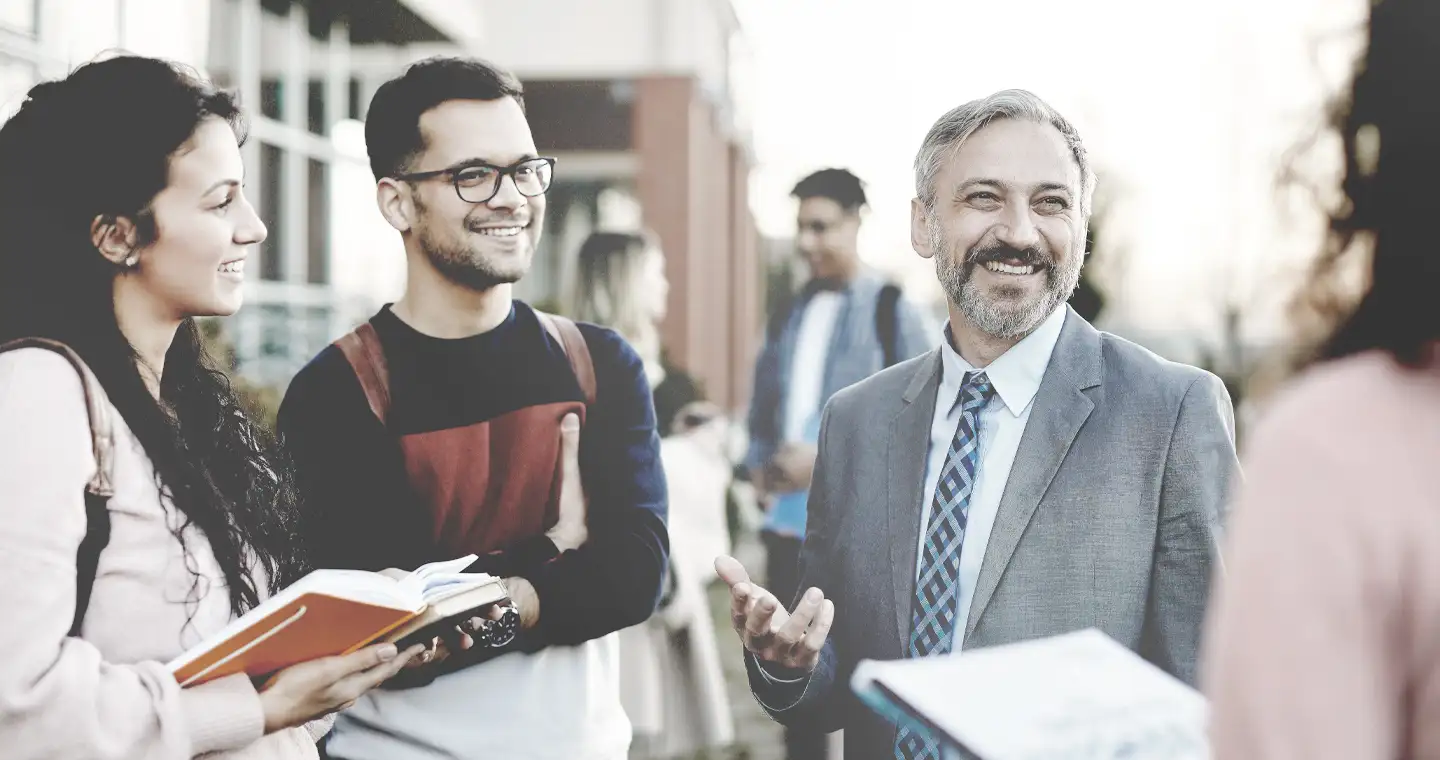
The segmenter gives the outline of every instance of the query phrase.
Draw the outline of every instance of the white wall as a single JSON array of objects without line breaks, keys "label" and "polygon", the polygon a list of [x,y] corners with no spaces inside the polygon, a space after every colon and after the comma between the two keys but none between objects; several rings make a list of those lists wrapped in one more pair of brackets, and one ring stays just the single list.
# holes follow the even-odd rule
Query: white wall
[{"label": "white wall", "polygon": [[686,74],[700,77],[705,87],[723,91],[728,76],[730,36],[736,26],[729,0],[531,0],[523,3],[486,4],[478,52],[524,77],[587,78],[631,77],[646,74]]}]

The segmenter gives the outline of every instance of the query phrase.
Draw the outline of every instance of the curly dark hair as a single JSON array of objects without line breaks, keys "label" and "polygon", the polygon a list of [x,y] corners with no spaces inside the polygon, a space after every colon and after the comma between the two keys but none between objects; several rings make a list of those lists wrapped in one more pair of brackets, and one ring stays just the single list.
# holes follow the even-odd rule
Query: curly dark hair
[{"label": "curly dark hair", "polygon": [[[1403,365],[1417,368],[1430,362],[1440,334],[1440,260],[1431,197],[1433,183],[1440,174],[1440,43],[1440,4],[1429,0],[1382,0],[1372,5],[1368,29],[1368,44],[1350,89],[1332,108],[1330,126],[1340,134],[1344,148],[1343,200],[1331,215],[1325,245],[1298,304],[1304,316],[1318,317],[1329,334],[1300,359],[1304,363],[1334,359],[1372,350],[1387,352]],[[1361,267],[1369,282],[1357,301],[1347,273]]]},{"label": "curly dark hair", "polygon": [[[15,115],[0,130],[0,264],[0,342],[26,336],[46,337],[68,344],[83,357],[154,464],[159,486],[185,520],[173,532],[184,545],[184,527],[194,524],[208,540],[224,573],[232,610],[238,615],[260,603],[260,570],[272,592],[297,579],[306,569],[299,536],[297,500],[289,475],[268,434],[246,417],[224,373],[217,370],[205,352],[194,320],[184,320],[166,355],[159,401],[144,385],[136,352],[118,326],[112,288],[119,269],[96,249],[89,230],[96,217],[134,219],[143,247],[161,235],[150,207],[155,196],[168,185],[170,162],[205,119],[226,120],[243,141],[244,123],[234,99],[180,66],[151,58],[121,56],[83,65],[64,79],[35,85]],[[192,561],[193,595],[201,582]]]}]

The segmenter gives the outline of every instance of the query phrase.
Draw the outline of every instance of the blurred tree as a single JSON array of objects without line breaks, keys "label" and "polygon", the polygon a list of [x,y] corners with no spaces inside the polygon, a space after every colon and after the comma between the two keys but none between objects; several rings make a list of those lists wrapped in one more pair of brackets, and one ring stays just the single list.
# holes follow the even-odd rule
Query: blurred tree
[{"label": "blurred tree", "polygon": [[206,351],[216,367],[226,373],[240,403],[250,417],[269,431],[274,432],[279,408],[283,395],[280,389],[273,386],[252,382],[239,374],[234,346],[225,333],[222,322],[217,319],[199,319],[198,325]]},{"label": "blurred tree", "polygon": [[1088,322],[1095,323],[1103,312],[1107,300],[1105,292],[1097,280],[1103,277],[1104,268],[1113,268],[1124,254],[1119,245],[1109,236],[1104,235],[1113,205],[1109,196],[1097,190],[1093,202],[1093,207],[1087,231],[1086,248],[1088,253],[1078,286],[1068,302],[1076,312]]}]

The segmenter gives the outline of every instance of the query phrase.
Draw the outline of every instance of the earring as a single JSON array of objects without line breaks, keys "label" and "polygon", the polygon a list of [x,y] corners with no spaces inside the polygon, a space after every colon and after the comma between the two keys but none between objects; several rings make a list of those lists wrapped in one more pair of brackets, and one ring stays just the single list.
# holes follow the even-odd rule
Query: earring
[{"label": "earring", "polygon": [[126,268],[135,268],[138,264],[138,254],[133,253],[125,259],[123,263]]}]

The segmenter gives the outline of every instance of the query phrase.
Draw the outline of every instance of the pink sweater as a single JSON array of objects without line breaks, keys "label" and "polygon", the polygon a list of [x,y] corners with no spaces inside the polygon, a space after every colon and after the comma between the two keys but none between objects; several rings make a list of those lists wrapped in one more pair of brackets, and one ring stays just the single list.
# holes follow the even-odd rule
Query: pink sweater
[{"label": "pink sweater", "polygon": [[1246,485],[1231,515],[1227,575],[1215,600],[1202,659],[1202,683],[1212,701],[1215,760],[1422,760],[1440,757],[1440,367],[1420,372],[1404,371],[1381,355],[1369,354],[1324,365],[1303,376],[1275,402],[1251,437],[1246,458]]},{"label": "pink sweater", "polygon": [[[162,664],[230,621],[228,591],[206,538],[193,527],[186,531],[185,553],[169,528],[182,519],[169,504],[162,508],[152,464],[112,406],[116,430],[115,494],[110,501],[112,538],[102,555],[81,639],[67,636],[75,600],[76,552],[86,527],[82,490],[95,470],[81,381],[62,357],[38,348],[0,353],[0,618],[0,753],[15,760],[55,758],[180,760],[210,753],[227,758],[316,758],[313,740],[304,728],[263,735],[263,717],[257,691],[244,675],[182,691]],[[188,565],[198,569],[207,580],[196,590]]]}]

